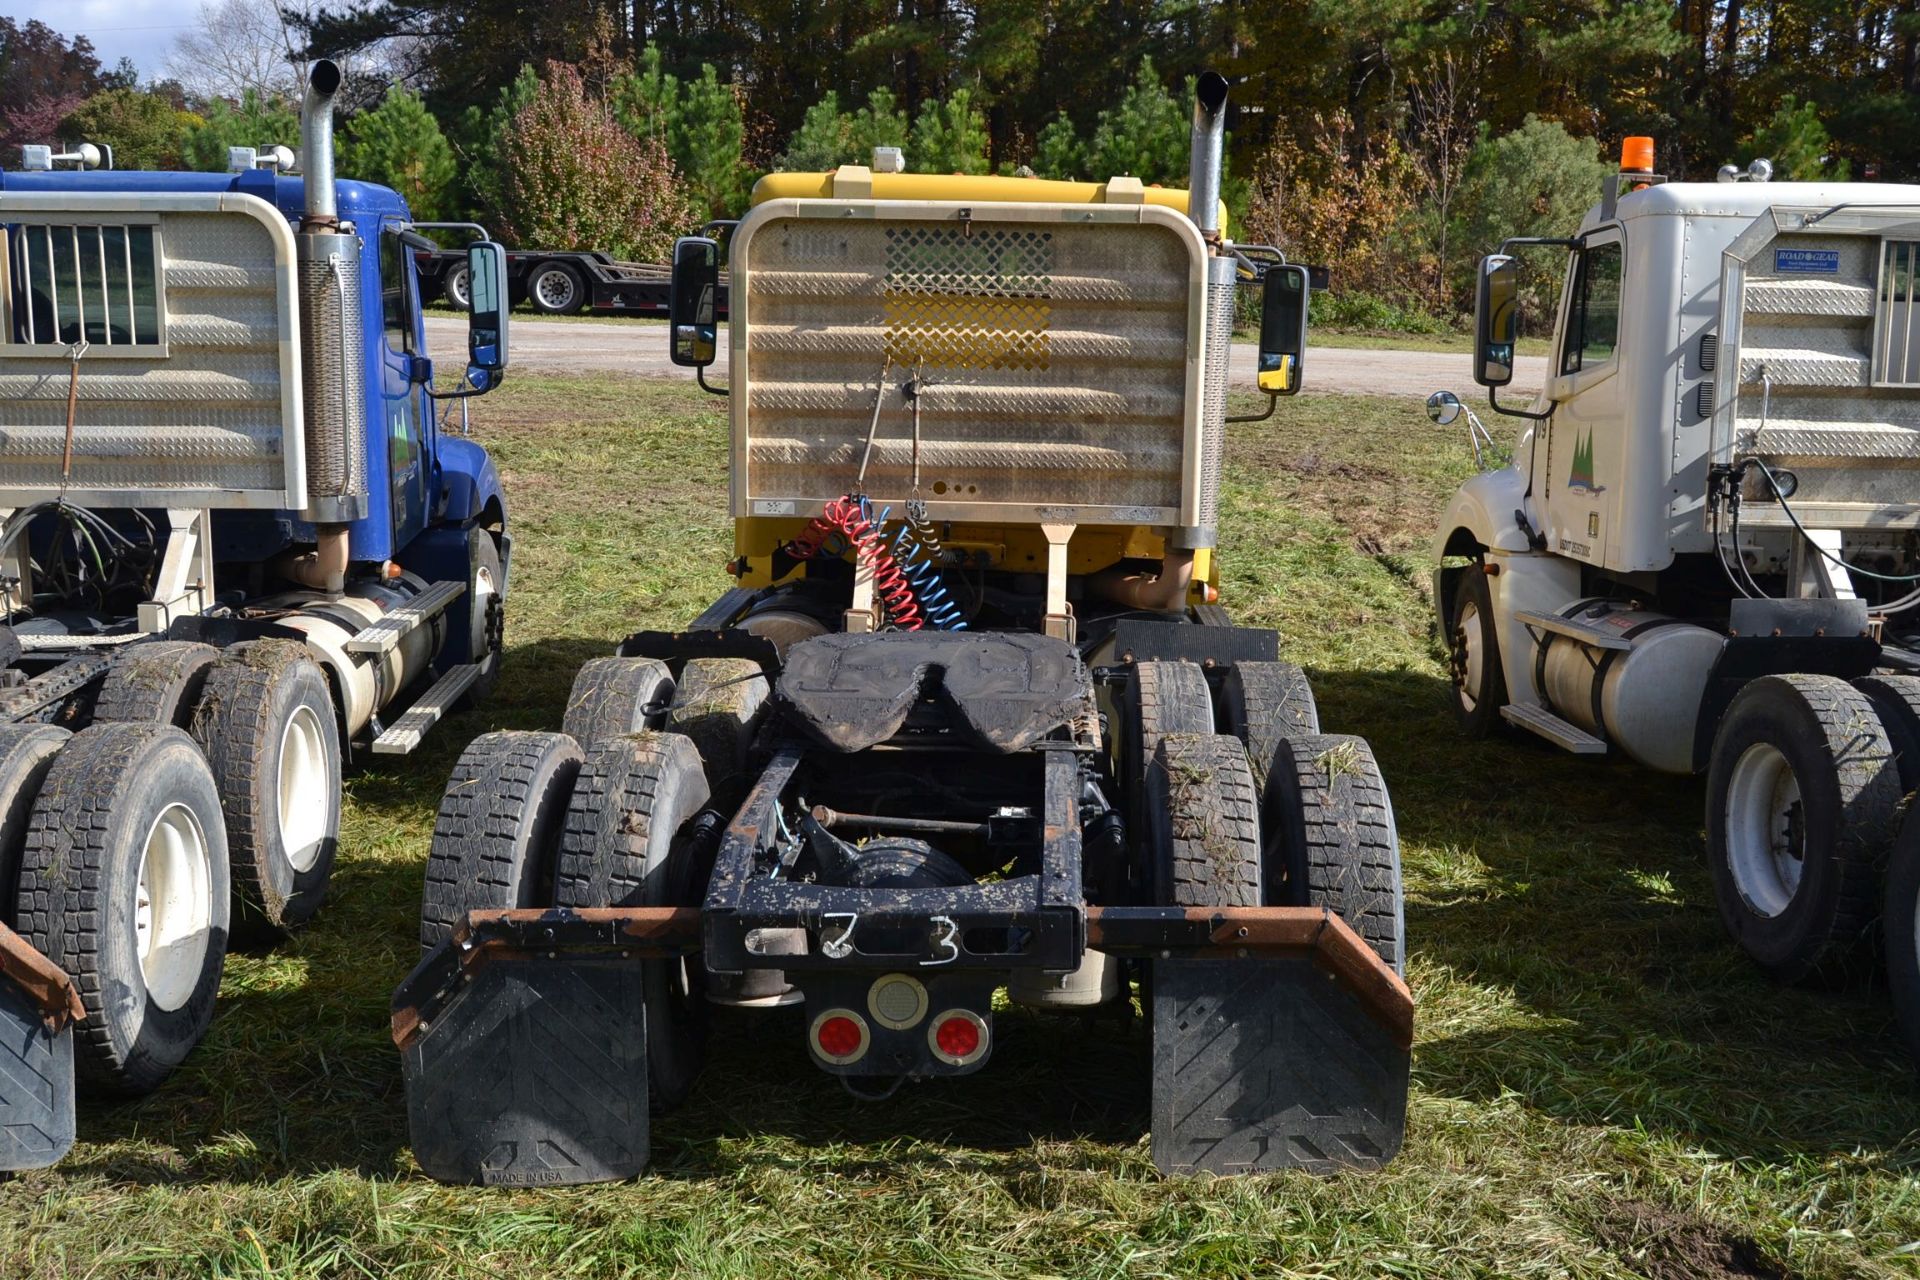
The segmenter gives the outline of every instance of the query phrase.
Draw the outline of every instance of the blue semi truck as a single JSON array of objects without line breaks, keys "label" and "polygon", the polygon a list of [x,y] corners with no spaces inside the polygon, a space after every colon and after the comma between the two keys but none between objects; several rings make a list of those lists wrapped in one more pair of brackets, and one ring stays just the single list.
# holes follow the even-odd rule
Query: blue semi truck
[{"label": "blue semi truck", "polygon": [[290,158],[228,174],[89,171],[100,153],[28,148],[22,170],[0,172],[0,1171],[54,1162],[73,1141],[75,1079],[108,1093],[135,1094],[157,1086],[206,1032],[229,942],[268,941],[310,920],[323,900],[339,831],[342,766],[356,753],[406,753],[451,708],[485,695],[499,664],[511,543],[499,476],[484,450],[464,435],[465,399],[498,386],[507,366],[505,252],[479,235],[466,252],[472,291],[468,358],[457,376],[438,376],[426,352],[415,251],[432,247],[393,190],[333,177],[331,111],[340,71],[324,60],[312,68],[302,118],[303,175],[285,173]]}]

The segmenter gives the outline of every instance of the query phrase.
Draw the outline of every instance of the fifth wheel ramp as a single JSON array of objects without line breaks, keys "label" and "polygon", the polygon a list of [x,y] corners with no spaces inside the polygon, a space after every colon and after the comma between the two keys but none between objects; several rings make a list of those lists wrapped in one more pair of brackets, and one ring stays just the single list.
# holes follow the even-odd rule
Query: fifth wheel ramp
[{"label": "fifth wheel ramp", "polygon": [[72,1146],[76,1135],[75,1081],[73,1021],[84,1014],[76,992],[65,974],[4,924],[0,924],[0,1172],[39,1168],[58,1162]]}]

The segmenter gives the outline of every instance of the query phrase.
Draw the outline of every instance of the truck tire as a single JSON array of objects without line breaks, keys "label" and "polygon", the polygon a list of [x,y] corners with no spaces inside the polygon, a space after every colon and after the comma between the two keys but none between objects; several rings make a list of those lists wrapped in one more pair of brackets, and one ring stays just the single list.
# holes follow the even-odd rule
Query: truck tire
[{"label": "truck tire", "polygon": [[341,806],[341,750],[338,720],[326,676],[301,645],[279,639],[234,644],[209,670],[192,719],[192,733],[205,752],[219,786],[236,898],[232,929],[236,943],[267,943],[310,920],[322,905],[337,849]]},{"label": "truck tire", "polygon": [[604,657],[591,660],[583,666],[572,685],[563,724],[564,731],[583,745],[593,745],[608,739],[662,728],[674,696],[675,682],[666,664],[650,658]]},{"label": "truck tire", "polygon": [[1486,738],[1503,725],[1500,709],[1509,701],[1490,592],[1483,566],[1477,561],[1461,572],[1454,592],[1450,633],[1445,637],[1453,692],[1452,705],[1458,724],[1472,738]]},{"label": "truck tire", "polygon": [[771,686],[757,663],[743,658],[704,658],[688,660],[683,666],[666,719],[666,730],[690,738],[705,766],[707,782],[714,796],[726,803],[746,788],[748,755],[771,696]]},{"label": "truck tire", "polygon": [[71,736],[65,729],[39,724],[0,724],[0,923],[14,925],[15,897],[18,886],[20,862],[32,806],[56,754]]},{"label": "truck tire", "polygon": [[133,644],[117,654],[101,686],[93,712],[94,722],[168,724],[187,729],[208,671],[221,655],[212,645],[191,642],[151,641]]},{"label": "truck tire", "polygon": [[1897,675],[1873,675],[1852,680],[1853,686],[1868,697],[1888,737],[1893,753],[1902,793],[1911,793],[1920,787],[1920,677]]},{"label": "truck tire", "polygon": [[485,700],[496,685],[503,657],[506,595],[504,575],[498,545],[491,531],[476,525],[467,532],[469,557],[467,609],[470,631],[468,652],[471,659],[479,664],[481,672],[462,699],[463,708],[477,705]]},{"label": "truck tire", "polygon": [[1223,679],[1217,715],[1222,730],[1244,743],[1252,768],[1256,786],[1264,796],[1281,738],[1320,733],[1317,707],[1307,674],[1298,667],[1284,662],[1248,662],[1235,664]]},{"label": "truck tire", "polygon": [[440,803],[422,891],[420,938],[423,954],[445,942],[472,910],[523,908],[548,905],[560,837],[583,752],[570,736],[548,732],[503,731],[481,735],[466,748],[453,770]]},{"label": "truck tire", "polygon": [[[699,753],[690,738],[668,733],[612,739],[587,750],[567,810],[555,880],[555,904],[564,908],[698,905],[704,897],[700,852],[691,837],[692,820],[708,803],[709,790]],[[641,961],[646,1019],[650,1102],[658,1111],[673,1107],[686,1097],[703,1063],[704,999],[698,986],[699,960]]]},{"label": "truck tire", "polygon": [[1136,762],[1134,780],[1136,785],[1144,782],[1161,738],[1169,733],[1212,734],[1215,728],[1211,694],[1204,674],[1198,664],[1182,661],[1149,661],[1136,664],[1132,684],[1124,705],[1125,739],[1131,758]]},{"label": "truck tire", "polygon": [[1262,811],[1269,902],[1284,905],[1322,907],[1341,917],[1397,973],[1405,973],[1404,903],[1397,829],[1388,791],[1368,742],[1349,735],[1303,735],[1282,740],[1269,781]]},{"label": "truck tire", "polygon": [[1882,917],[1889,989],[1897,1021],[1916,1065],[1920,1067],[1920,815],[1911,809],[1895,843],[1888,867]]},{"label": "truck tire", "polygon": [[1162,906],[1203,907],[1259,907],[1263,900],[1261,841],[1258,799],[1246,752],[1238,738],[1208,733],[1169,733],[1158,740],[1146,781],[1147,810],[1156,872],[1155,900]]},{"label": "truck tire", "polygon": [[566,262],[551,261],[540,264],[529,274],[526,287],[528,299],[537,312],[554,315],[572,315],[578,313],[586,303],[586,286],[578,271]]},{"label": "truck tire", "polygon": [[466,263],[460,262],[450,267],[443,276],[441,284],[442,296],[449,305],[458,311],[468,311],[471,306],[470,273]]},{"label": "truck tire", "polygon": [[1840,977],[1862,957],[1882,900],[1881,867],[1892,844],[1901,791],[1891,745],[1867,696],[1836,677],[1795,674],[1761,677],[1736,694],[1715,735],[1709,763],[1706,808],[1707,850],[1721,917],[1729,933],[1754,961],[1779,981]]},{"label": "truck tire", "polygon": [[226,951],[230,904],[227,847],[217,786],[202,752],[187,734],[173,726],[106,724],[76,734],[53,760],[30,814],[16,899],[19,933],[73,978],[87,1013],[76,1032],[76,1061],[81,1079],[107,1092],[138,1095],[157,1087],[198,1043],[212,1018]]}]

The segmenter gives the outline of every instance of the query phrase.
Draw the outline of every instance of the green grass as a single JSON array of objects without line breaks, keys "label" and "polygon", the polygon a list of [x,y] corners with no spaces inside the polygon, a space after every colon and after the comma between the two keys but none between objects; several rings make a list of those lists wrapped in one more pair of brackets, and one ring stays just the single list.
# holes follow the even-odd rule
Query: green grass
[{"label": "green grass", "polygon": [[1039,1277],[1912,1275],[1920,1224],[1920,1098],[1878,991],[1786,991],[1761,980],[1720,933],[1701,859],[1699,785],[1615,764],[1582,762],[1521,739],[1469,744],[1455,735],[1426,621],[1424,541],[1441,501],[1470,468],[1458,434],[1430,427],[1416,402],[1320,397],[1287,402],[1276,421],[1238,429],[1224,508],[1225,597],[1242,621],[1279,628],[1288,654],[1312,669],[1328,729],[1369,735],[1393,788],[1408,882],[1409,979],[1419,1006],[1407,1148],[1377,1176],[1161,1180],[1146,1155],[1145,1037],[1122,1024],[1003,1014],[994,1061],[978,1075],[862,1105],[808,1064],[795,1022],[724,1020],[691,1103],[655,1124],[655,1171],[629,1185],[535,1192],[443,1188],[420,1176],[407,1149],[398,1059],[385,1032],[388,993],[413,961],[419,879],[441,783],[461,745],[486,728],[556,725],[573,669],[630,629],[684,622],[726,584],[725,423],[717,403],[677,383],[523,379],[477,405],[477,435],[497,456],[515,506],[510,651],[498,695],[399,766],[372,757],[354,774],[333,900],[317,923],[278,954],[233,958],[212,1036],[165,1088],[139,1103],[85,1102],[79,1144],[65,1164],[0,1185],[0,1277],[357,1276]]}]

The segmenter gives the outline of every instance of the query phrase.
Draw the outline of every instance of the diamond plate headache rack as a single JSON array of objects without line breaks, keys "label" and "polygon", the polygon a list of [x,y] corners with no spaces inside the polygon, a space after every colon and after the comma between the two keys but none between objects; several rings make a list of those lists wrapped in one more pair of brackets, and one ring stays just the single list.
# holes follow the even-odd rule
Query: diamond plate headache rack
[{"label": "diamond plate headache rack", "polygon": [[[1405,982],[1343,920],[1323,907],[1217,908],[1101,907],[1086,907],[1086,947],[1117,955],[1154,959],[1250,958],[1284,954],[1309,955],[1317,968],[1353,997],[1401,1049],[1412,1044],[1415,1005]],[[695,908],[626,908],[475,910],[449,941],[428,954],[395,992],[391,1017],[393,1041],[402,1049],[427,1030],[438,1013],[481,968],[498,959],[547,959],[559,964],[586,953],[636,962],[685,956],[701,951],[702,910]]]}]

